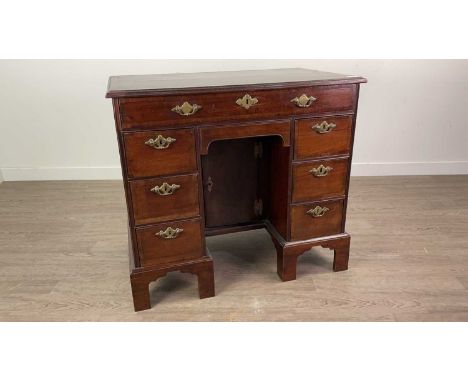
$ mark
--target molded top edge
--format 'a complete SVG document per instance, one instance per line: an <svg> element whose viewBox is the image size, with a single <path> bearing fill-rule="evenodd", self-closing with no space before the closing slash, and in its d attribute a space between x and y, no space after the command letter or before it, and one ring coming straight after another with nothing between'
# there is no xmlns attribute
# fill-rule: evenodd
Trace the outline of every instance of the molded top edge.
<svg viewBox="0 0 468 382"><path fill-rule="evenodd" d="M157 74L153 75L135 75L113 76L109 78L106 98L149 96L174 92L186 92L191 91L195 92L215 90L234 90L247 87L258 88L279 88L295 86L307 86L358 83L368 82L365 78L357 76L350 76L341 74L298 68L280 69L258 70L192 73Z"/></svg>

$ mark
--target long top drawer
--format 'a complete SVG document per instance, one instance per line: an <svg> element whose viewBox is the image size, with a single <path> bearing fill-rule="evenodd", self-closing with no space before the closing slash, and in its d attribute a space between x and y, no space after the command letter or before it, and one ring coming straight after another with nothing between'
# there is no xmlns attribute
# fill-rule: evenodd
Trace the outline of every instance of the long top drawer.
<svg viewBox="0 0 468 382"><path fill-rule="evenodd" d="M186 94L125 98L120 98L121 125L123 129L141 129L164 126L180 125L184 126L205 123L211 123L226 120L273 119L281 117L296 116L334 112L348 112L353 111L356 93L356 85L352 84L323 86L301 87L288 89L258 90Z"/></svg>

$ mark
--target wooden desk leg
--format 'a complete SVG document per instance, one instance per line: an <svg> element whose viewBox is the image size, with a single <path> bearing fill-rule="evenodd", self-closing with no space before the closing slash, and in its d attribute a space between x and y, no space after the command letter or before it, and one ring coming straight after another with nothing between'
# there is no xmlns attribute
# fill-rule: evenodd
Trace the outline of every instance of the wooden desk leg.
<svg viewBox="0 0 468 382"><path fill-rule="evenodd" d="M131 284L134 306L134 310L139 311L149 309L151 308L149 289L149 282L144 279L131 279Z"/></svg>
<svg viewBox="0 0 468 382"><path fill-rule="evenodd" d="M184 267L180 268L180 272L191 273L198 276L198 287L199 295L200 299L212 297L215 296L213 263L211 258L207 258L204 262L194 264Z"/></svg>
<svg viewBox="0 0 468 382"><path fill-rule="evenodd" d="M215 296L214 277L213 267L213 263L209 261L198 273L198 285L199 295L200 299L207 298Z"/></svg>
<svg viewBox="0 0 468 382"><path fill-rule="evenodd" d="M297 261L298 254L294 251L282 246L272 234L272 240L275 246L277 254L277 272L282 281L291 281L296 279L296 275Z"/></svg>
<svg viewBox="0 0 468 382"><path fill-rule="evenodd" d="M350 239L349 237L339 242L339 244L334 248L334 252L333 271L337 272L339 271L343 271L348 269L349 256L350 248Z"/></svg>
<svg viewBox="0 0 468 382"><path fill-rule="evenodd" d="M297 260L297 256L293 254L288 254L286 248L282 248L277 251L277 272L282 281L291 281L296 279Z"/></svg>
<svg viewBox="0 0 468 382"><path fill-rule="evenodd" d="M198 288L200 298L206 298L215 296L213 264L211 257L205 257L193 262L169 265L164 268L133 272L130 276L134 305L135 311L150 309L151 305L149 289L149 284L157 279L165 276L170 272L179 271L185 273L190 273L198 276Z"/></svg>
<svg viewBox="0 0 468 382"><path fill-rule="evenodd" d="M334 251L333 272L348 270L348 266L350 247L350 236L345 233L339 237L328 239L320 239L298 242L286 242L280 243L273 233L271 236L277 252L277 272L282 281L290 281L296 279L297 264L297 260L299 256L308 251L315 246L319 246L333 250Z"/></svg>

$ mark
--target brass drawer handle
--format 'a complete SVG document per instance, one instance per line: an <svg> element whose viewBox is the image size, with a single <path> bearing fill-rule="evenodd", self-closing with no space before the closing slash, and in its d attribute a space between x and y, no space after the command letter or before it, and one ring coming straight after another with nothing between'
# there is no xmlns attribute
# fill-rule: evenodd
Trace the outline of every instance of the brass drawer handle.
<svg viewBox="0 0 468 382"><path fill-rule="evenodd" d="M156 186L150 190L152 192L161 195L161 196L172 195L174 191L180 188L180 185L176 184L169 185L167 182L162 182L164 183L160 186Z"/></svg>
<svg viewBox="0 0 468 382"><path fill-rule="evenodd" d="M296 106L304 108L307 107L311 106L314 101L316 101L316 98L312 96L310 96L310 97L305 94L303 94L299 97L296 97L289 102L291 102L295 104Z"/></svg>
<svg viewBox="0 0 468 382"><path fill-rule="evenodd" d="M322 123L312 126L312 129L316 132L320 134L328 133L332 131L335 127L336 129L336 124L334 123L329 123L325 121L322 122Z"/></svg>
<svg viewBox="0 0 468 382"><path fill-rule="evenodd" d="M258 103L258 99L254 97L252 97L248 94L245 94L243 97L236 100L236 104L246 109L246 110L255 105Z"/></svg>
<svg viewBox="0 0 468 382"><path fill-rule="evenodd" d="M325 207L322 207L317 205L317 206L312 209L308 210L307 213L308 214L315 218L324 216L324 215L328 210L329 212L329 208Z"/></svg>
<svg viewBox="0 0 468 382"><path fill-rule="evenodd" d="M199 110L203 107L202 106L195 104L191 105L189 102L185 102L181 105L178 105L171 109L171 111L175 112L180 115L187 116L193 115L194 114Z"/></svg>
<svg viewBox="0 0 468 382"><path fill-rule="evenodd" d="M176 139L169 137L165 138L161 135L159 135L154 139L152 138L145 142L145 144L156 149L167 149L170 145L172 143L176 141Z"/></svg>
<svg viewBox="0 0 468 382"><path fill-rule="evenodd" d="M323 177L328 175L331 170L332 172L333 168L329 166L320 165L319 167L311 169L309 172L310 173L314 175L312 176L319 177Z"/></svg>
<svg viewBox="0 0 468 382"><path fill-rule="evenodd" d="M165 231L162 230L155 234L157 236L159 236L164 239L174 239L178 237L181 232L183 232L183 229L181 228L175 228L169 227L164 230Z"/></svg>

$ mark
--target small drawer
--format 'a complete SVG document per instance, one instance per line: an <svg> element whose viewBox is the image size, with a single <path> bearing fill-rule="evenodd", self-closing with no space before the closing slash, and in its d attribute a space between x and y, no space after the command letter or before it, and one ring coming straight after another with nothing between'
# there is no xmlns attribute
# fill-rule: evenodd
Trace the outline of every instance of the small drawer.
<svg viewBox="0 0 468 382"><path fill-rule="evenodd" d="M348 175L349 159L326 160L312 161L305 163L299 163L293 164L293 181L292 202L299 202L312 201L318 199L344 196L345 192Z"/></svg>
<svg viewBox="0 0 468 382"><path fill-rule="evenodd" d="M189 220L166 223L143 228L136 228L136 232L141 266L159 265L164 264L187 261L199 258L203 256L201 223L199 218L195 220Z"/></svg>
<svg viewBox="0 0 468 382"><path fill-rule="evenodd" d="M162 96L130 98L124 98L120 100L120 108L123 130L135 128L142 129L158 126L176 125L181 126L196 125L202 123L211 123L229 120L268 119L298 115L305 115L335 112L345 112L353 110L355 102L355 85L332 85L328 86L314 86L269 90L253 88L249 90L193 94L168 95Z"/></svg>
<svg viewBox="0 0 468 382"><path fill-rule="evenodd" d="M308 204L291 206L291 240L305 240L319 237L323 237L341 233L343 206L343 200L320 202Z"/></svg>
<svg viewBox="0 0 468 382"><path fill-rule="evenodd" d="M344 117L316 118L296 120L295 129L295 148L294 159L300 159L328 156L332 155L347 154L350 152L351 138L352 116L346 116Z"/></svg>
<svg viewBox="0 0 468 382"><path fill-rule="evenodd" d="M189 175L147 179L143 180L135 180L129 182L131 193L135 223L137 225L154 223L178 219L197 217L199 216L199 206L198 175Z"/></svg>
<svg viewBox="0 0 468 382"><path fill-rule="evenodd" d="M125 154L127 165L128 177L131 178L157 176L185 173L196 172L195 138L193 129L178 129L176 130L162 130L147 132L139 132L124 134L124 140Z"/></svg>

